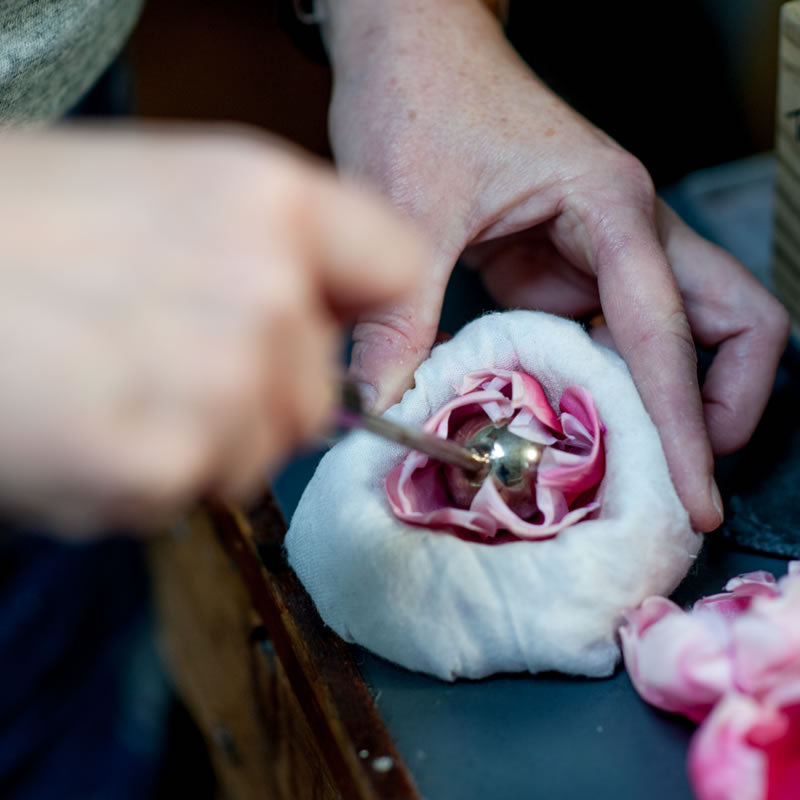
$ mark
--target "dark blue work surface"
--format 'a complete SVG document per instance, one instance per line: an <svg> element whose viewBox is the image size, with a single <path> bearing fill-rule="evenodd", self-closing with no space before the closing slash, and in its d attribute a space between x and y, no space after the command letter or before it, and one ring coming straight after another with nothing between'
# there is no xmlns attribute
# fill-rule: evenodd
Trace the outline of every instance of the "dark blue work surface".
<svg viewBox="0 0 800 800"><path fill-rule="evenodd" d="M607 680L575 679L559 675L499 676L480 681L449 684L404 670L364 652L359 665L383 718L423 797L429 800L585 800L692 800L685 767L688 743L695 726L684 718L660 712L640 700L623 669ZM682 604L721 589L729 576L757 569L766 569L780 576L787 570L783 559L731 551L712 545L675 596Z"/></svg>

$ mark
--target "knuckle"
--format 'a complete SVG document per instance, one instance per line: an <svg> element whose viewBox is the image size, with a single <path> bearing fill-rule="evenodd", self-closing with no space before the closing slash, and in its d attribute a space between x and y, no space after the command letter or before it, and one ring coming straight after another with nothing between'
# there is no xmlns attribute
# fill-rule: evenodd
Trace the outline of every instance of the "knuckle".
<svg viewBox="0 0 800 800"><path fill-rule="evenodd" d="M602 174L597 184L597 194L593 194L586 200L587 214L589 218L607 225L613 220L623 219L621 212L634 210L637 216L643 215L652 219L655 213L656 194L652 179L646 168L636 157L624 151L616 151L610 159L603 165Z"/></svg>
<svg viewBox="0 0 800 800"><path fill-rule="evenodd" d="M791 330L791 317L787 309L775 298L771 295L768 295L766 300L765 307L762 313L760 324L769 340L782 348L787 343Z"/></svg>
<svg viewBox="0 0 800 800"><path fill-rule="evenodd" d="M662 346L666 346L677 352L683 361L697 364L697 352L689 321L684 309L679 309L672 312L648 325L628 346L626 355L632 355L640 352L650 354L664 351Z"/></svg>
<svg viewBox="0 0 800 800"><path fill-rule="evenodd" d="M639 159L626 151L618 151L611 160L609 166L616 181L644 199L654 198L655 194L654 184L648 171Z"/></svg>
<svg viewBox="0 0 800 800"><path fill-rule="evenodd" d="M661 324L662 329L665 336L670 338L686 355L690 359L696 361L696 348L689 320L685 311L681 310L672 312Z"/></svg>
<svg viewBox="0 0 800 800"><path fill-rule="evenodd" d="M420 339L420 332L424 336L430 332L420 325L411 310L382 311L381 315L360 320L353 332L354 349L361 349L373 344L379 344L381 348L392 352L416 355L425 349L426 343Z"/></svg>
<svg viewBox="0 0 800 800"><path fill-rule="evenodd" d="M647 170L637 158L623 150L615 148L610 150L588 171L572 180L559 208L558 221L561 236L568 240L581 242L587 259L594 263L616 259L641 232L650 229L655 230L656 193L653 182Z"/></svg>

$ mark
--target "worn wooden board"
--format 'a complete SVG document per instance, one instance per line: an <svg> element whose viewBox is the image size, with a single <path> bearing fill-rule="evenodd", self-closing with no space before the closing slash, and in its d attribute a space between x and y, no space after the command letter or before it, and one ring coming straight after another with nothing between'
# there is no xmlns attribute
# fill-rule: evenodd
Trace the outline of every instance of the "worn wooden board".
<svg viewBox="0 0 800 800"><path fill-rule="evenodd" d="M777 166L775 200L773 276L778 295L791 313L795 335L800 334L800 1L785 3L781 10L776 129L776 144Z"/></svg>
<svg viewBox="0 0 800 800"><path fill-rule="evenodd" d="M269 494L251 516L213 502L194 514L181 529L152 543L150 557L163 647L176 687L206 738L223 795L228 800L279 798L283 800L387 800L391 797L418 800L419 796L354 661L353 650L323 624L307 594L285 562L282 547L286 524Z"/></svg>
<svg viewBox="0 0 800 800"><path fill-rule="evenodd" d="M418 800L419 796L408 771L397 751L354 660L353 650L322 622L310 598L285 560L283 549L285 522L271 495L267 495L258 508L246 518L243 514L218 506L211 509L214 525L235 559L246 584L253 604L262 619L324 760L345 798L379 800L394 798Z"/></svg>

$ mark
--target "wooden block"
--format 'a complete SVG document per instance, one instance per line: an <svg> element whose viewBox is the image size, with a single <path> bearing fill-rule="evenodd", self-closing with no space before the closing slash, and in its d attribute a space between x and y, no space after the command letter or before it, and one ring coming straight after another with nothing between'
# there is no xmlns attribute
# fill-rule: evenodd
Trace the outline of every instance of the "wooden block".
<svg viewBox="0 0 800 800"><path fill-rule="evenodd" d="M777 169L775 195L773 278L779 297L791 312L794 334L800 334L800 1L796 0L784 4L781 10L778 75L776 138Z"/></svg>

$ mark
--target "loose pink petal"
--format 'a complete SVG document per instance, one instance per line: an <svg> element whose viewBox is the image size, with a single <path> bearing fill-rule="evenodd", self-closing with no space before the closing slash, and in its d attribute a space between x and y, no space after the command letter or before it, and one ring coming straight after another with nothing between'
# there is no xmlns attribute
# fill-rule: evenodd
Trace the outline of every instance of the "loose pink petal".
<svg viewBox="0 0 800 800"><path fill-rule="evenodd" d="M768 800L797 800L800 789L800 702L793 705L781 707L781 713L786 723L785 731L782 735L765 744L765 750L768 762Z"/></svg>
<svg viewBox="0 0 800 800"><path fill-rule="evenodd" d="M739 591L746 587L750 587L761 591L765 594L772 596L777 595L777 581L773 574L763 570L743 574L730 579L725 587L726 591L733 592Z"/></svg>
<svg viewBox="0 0 800 800"><path fill-rule="evenodd" d="M800 575L792 572L777 583L776 595L756 597L746 612L733 621L732 633L735 646L736 680L741 690L762 697L783 685L800 682Z"/></svg>
<svg viewBox="0 0 800 800"><path fill-rule="evenodd" d="M756 571L730 579L726 585L724 592L708 596L699 600L696 606L709 608L726 617L732 619L747 611L756 597L775 597L779 595L777 580L771 574L764 571Z"/></svg>
<svg viewBox="0 0 800 800"><path fill-rule="evenodd" d="M689 772L698 800L796 800L800 795L800 567L793 561L786 576L777 581L768 572L752 572L729 581L724 592L701 599L687 614L665 598L649 598L637 609L629 613L620 632L625 662L635 687L645 700L666 710L675 711L702 722L689 748Z"/></svg>
<svg viewBox="0 0 800 800"><path fill-rule="evenodd" d="M707 613L688 614L666 598L650 597L640 607L626 615L626 622L619 630L625 665L635 689L648 702L664 710L683 714L696 721L703 719L722 695L733 687L732 668L729 652L730 641L728 628L717 618Z"/></svg>
<svg viewBox="0 0 800 800"><path fill-rule="evenodd" d="M731 693L720 702L696 733L690 745L688 764L691 781L699 800L796 800L800 791L800 697L795 685L790 692L784 693L783 701L777 696L762 702L741 693Z"/></svg>
<svg viewBox="0 0 800 800"><path fill-rule="evenodd" d="M745 695L729 694L714 710L695 734L690 745L688 760L689 776L698 800L774 800L769 794L768 776L769 772L768 758L765 750L751 742L751 737L767 741L779 739L784 732L786 724L780 713L761 705Z"/></svg>

